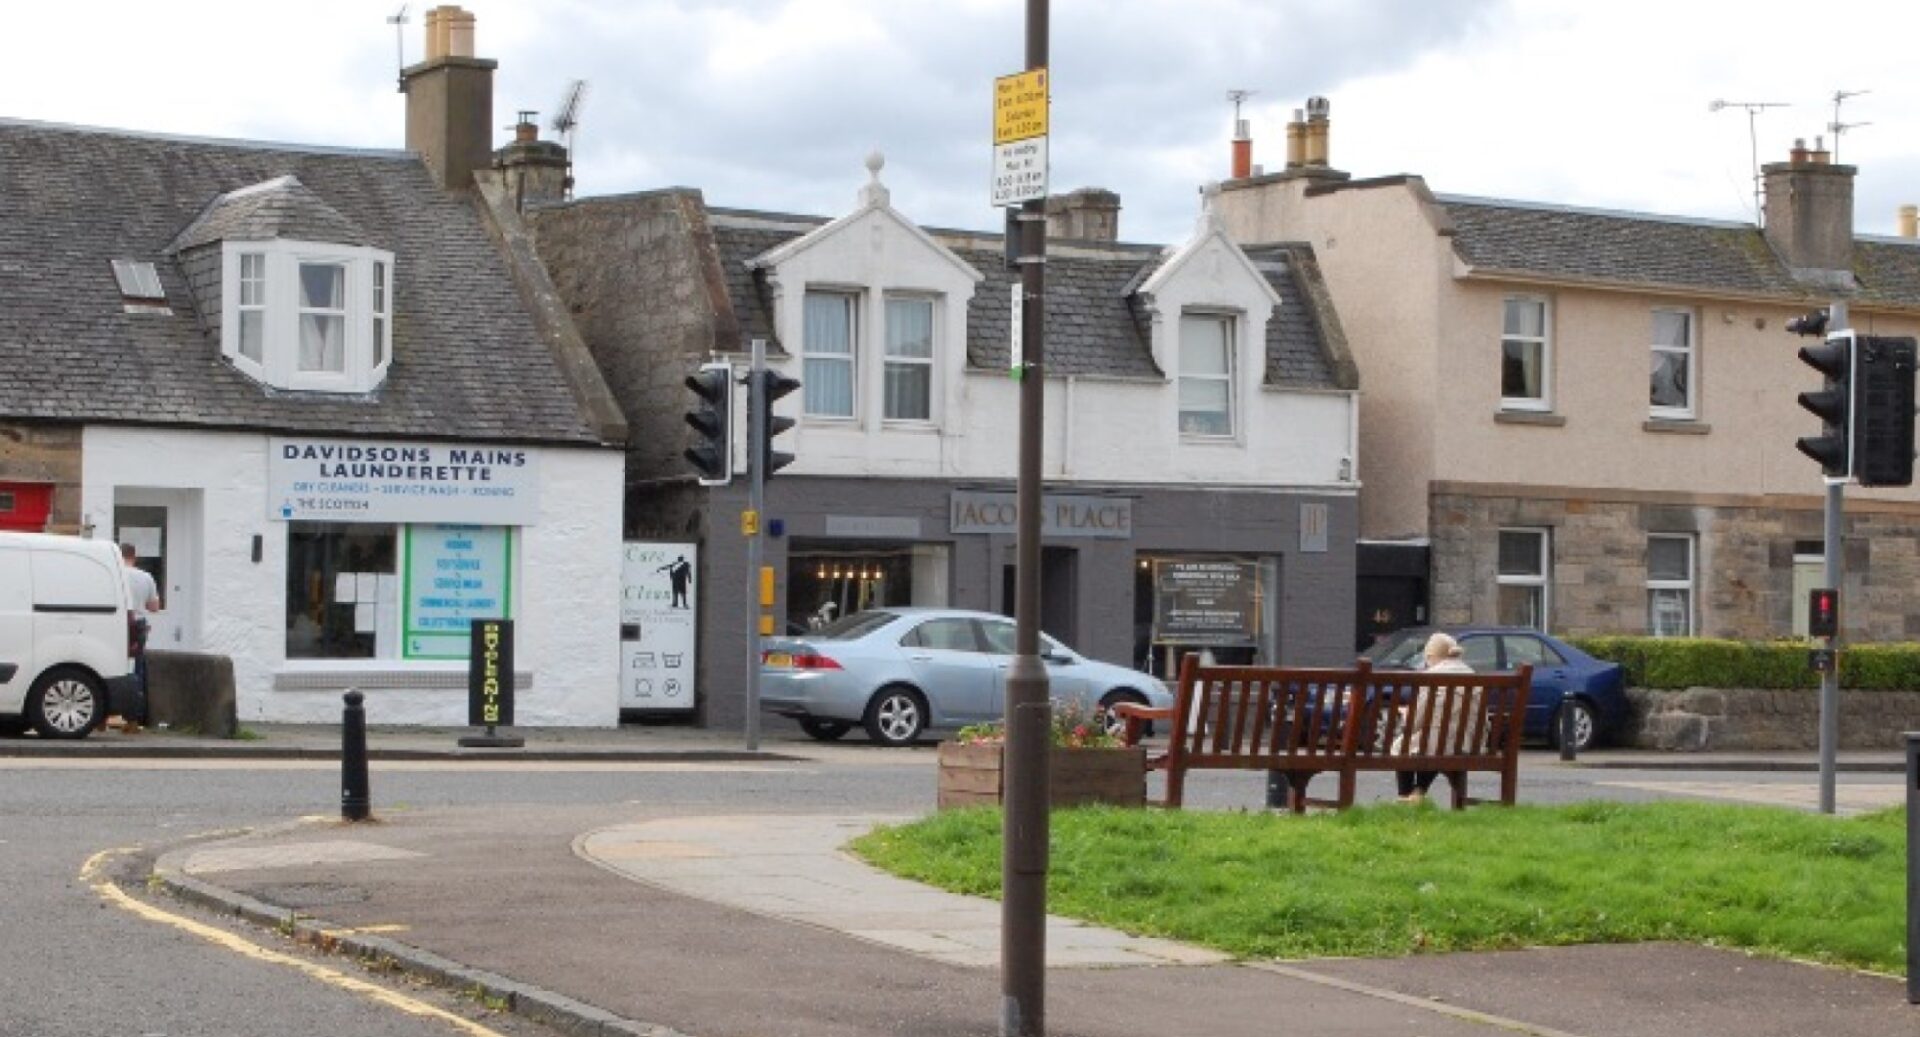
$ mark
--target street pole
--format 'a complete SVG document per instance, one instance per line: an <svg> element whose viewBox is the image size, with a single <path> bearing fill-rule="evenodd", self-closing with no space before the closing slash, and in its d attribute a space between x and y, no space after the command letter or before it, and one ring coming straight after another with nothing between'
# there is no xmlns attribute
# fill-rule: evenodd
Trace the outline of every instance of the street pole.
<svg viewBox="0 0 1920 1037"><path fill-rule="evenodd" d="M1003 826L1002 983L1001 1037L1045 1037L1045 925L1049 838L1048 770L1051 722L1047 672L1039 655L1039 631L1044 393L1045 198L1026 201L1019 216L1024 368L1018 371L1020 406L1017 499L1016 645L1006 686L1005 784ZM1030 71L1048 66L1049 0L1027 0L1025 36L1026 68Z"/></svg>
<svg viewBox="0 0 1920 1037"><path fill-rule="evenodd" d="M745 726L747 751L757 751L759 738L761 669L760 588L762 560L761 518L765 483L766 429L762 428L757 396L764 391L762 372L765 366L766 340L754 337L751 341L747 404L749 489L748 513L751 517L747 536L748 612L747 693ZM726 405L732 406L732 394L729 390Z"/></svg>
<svg viewBox="0 0 1920 1037"><path fill-rule="evenodd" d="M1827 478L1824 508L1824 585L1834 590L1840 605L1834 634L1825 640L1832 663L1822 674L1819 707L1819 811L1832 815L1836 809L1836 762L1838 731L1840 649L1844 640L1843 633L1847 596L1840 592L1844 576L1843 543L1843 497L1845 478ZM1836 300L1830 306L1829 325L1836 332L1849 330L1849 317L1845 300ZM1848 400L1849 458L1857 446L1851 429L1858 429L1853 400Z"/></svg>

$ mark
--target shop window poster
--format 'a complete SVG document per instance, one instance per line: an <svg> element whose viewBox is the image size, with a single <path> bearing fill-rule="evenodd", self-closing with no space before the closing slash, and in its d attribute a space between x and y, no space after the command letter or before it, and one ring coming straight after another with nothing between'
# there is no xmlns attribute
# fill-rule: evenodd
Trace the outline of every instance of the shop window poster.
<svg viewBox="0 0 1920 1037"><path fill-rule="evenodd" d="M470 627L474 619L511 618L511 527L444 524L407 525L403 628L404 657L411 659L468 659Z"/></svg>
<svg viewBox="0 0 1920 1037"><path fill-rule="evenodd" d="M684 543L626 542L623 547L622 582L620 708L630 710L688 710L694 707L694 681L699 587L697 545Z"/></svg>
<svg viewBox="0 0 1920 1037"><path fill-rule="evenodd" d="M1248 645L1256 643L1256 573L1255 563L1233 560L1162 560L1156 562L1155 641L1166 643L1201 645Z"/></svg>

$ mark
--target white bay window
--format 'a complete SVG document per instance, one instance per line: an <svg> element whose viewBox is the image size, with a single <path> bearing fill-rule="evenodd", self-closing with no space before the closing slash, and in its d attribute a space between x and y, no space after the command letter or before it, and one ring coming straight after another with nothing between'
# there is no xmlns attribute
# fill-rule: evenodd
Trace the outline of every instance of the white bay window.
<svg viewBox="0 0 1920 1037"><path fill-rule="evenodd" d="M222 351L239 369L260 382L282 389L346 393L368 392L383 382L391 357L392 254L371 248L278 240L266 242L226 242L222 254L223 286Z"/></svg>

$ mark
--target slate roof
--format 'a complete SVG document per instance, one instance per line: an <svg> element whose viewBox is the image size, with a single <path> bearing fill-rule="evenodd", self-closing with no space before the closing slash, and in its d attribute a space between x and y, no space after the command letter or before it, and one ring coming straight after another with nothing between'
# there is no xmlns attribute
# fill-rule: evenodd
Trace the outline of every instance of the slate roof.
<svg viewBox="0 0 1920 1037"><path fill-rule="evenodd" d="M372 238L354 222L337 211L293 176L289 175L221 194L170 244L166 251L173 254L220 241L263 241L286 239L360 246L372 245Z"/></svg>
<svg viewBox="0 0 1920 1037"><path fill-rule="evenodd" d="M1162 380L1166 377L1152 359L1150 316L1134 291L1164 260L1164 250L1157 246L1078 244L1049 253L1047 264L1048 323L1047 366L1050 374ZM1258 265L1282 297L1281 319L1268 321L1266 383L1278 386L1332 388L1338 383L1319 331L1330 318L1313 314L1314 301L1301 287L1288 263L1302 252L1311 256L1308 246L1269 246L1272 255ZM733 306L745 337L762 336L773 342L771 293L747 268L747 261L827 223L820 218L710 209L715 243ZM1002 248L980 246L1000 239L995 235L927 229L929 234L984 276L969 303L967 365L974 370L1003 371L1009 366L1012 283L1016 274L1005 266Z"/></svg>
<svg viewBox="0 0 1920 1037"><path fill-rule="evenodd" d="M1794 302L1824 299L1828 292L1797 282L1754 224L1611 212L1517 202L1438 195L1434 199L1454 224L1454 247L1462 259L1480 270L1671 289L1704 290L1777 297ZM1920 243L1857 239L1854 271L1860 286L1855 298L1864 303L1920 308Z"/></svg>
<svg viewBox="0 0 1920 1037"><path fill-rule="evenodd" d="M474 438L516 442L597 443L549 349L544 345L471 201L436 188L418 157L403 153L200 140L0 120L0 371L0 418L399 437ZM395 253L394 359L385 385L364 397L268 390L231 367L202 325L180 267L165 250L223 194L289 175L305 187L280 192L285 228L322 218L307 194L350 226L365 229L366 243ZM110 262L114 258L154 260L174 314L124 314Z"/></svg>

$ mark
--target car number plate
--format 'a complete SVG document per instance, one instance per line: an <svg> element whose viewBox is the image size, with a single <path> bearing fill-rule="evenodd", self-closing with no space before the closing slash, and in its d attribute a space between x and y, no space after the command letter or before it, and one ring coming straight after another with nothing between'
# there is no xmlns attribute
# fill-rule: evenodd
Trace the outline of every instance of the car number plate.
<svg viewBox="0 0 1920 1037"><path fill-rule="evenodd" d="M790 653L782 652L770 652L766 658L766 666L776 668L791 668L793 663L793 657Z"/></svg>

